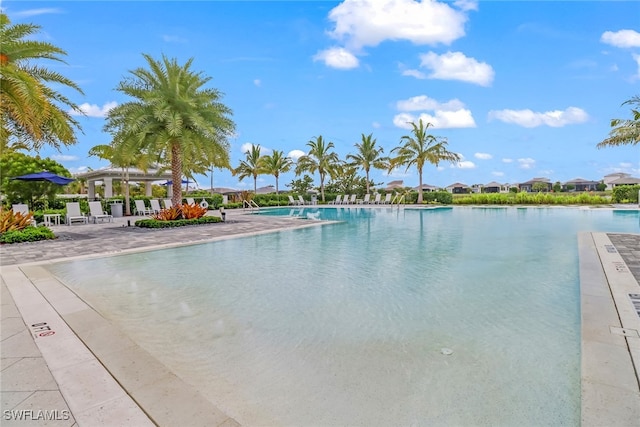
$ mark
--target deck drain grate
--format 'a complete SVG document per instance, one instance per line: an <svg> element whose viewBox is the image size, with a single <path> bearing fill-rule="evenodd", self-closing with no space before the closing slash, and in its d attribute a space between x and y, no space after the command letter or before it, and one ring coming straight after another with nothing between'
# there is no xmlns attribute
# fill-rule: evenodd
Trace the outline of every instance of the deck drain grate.
<svg viewBox="0 0 640 427"><path fill-rule="evenodd" d="M604 245L604 246L608 253L617 253L617 250L614 245Z"/></svg>
<svg viewBox="0 0 640 427"><path fill-rule="evenodd" d="M610 332L613 334L619 335L627 337L640 338L640 335L637 330L633 329L610 326Z"/></svg>
<svg viewBox="0 0 640 427"><path fill-rule="evenodd" d="M632 293L634 294L629 294L629 297L633 306L639 318L640 316L640 294L638 294Z"/></svg>

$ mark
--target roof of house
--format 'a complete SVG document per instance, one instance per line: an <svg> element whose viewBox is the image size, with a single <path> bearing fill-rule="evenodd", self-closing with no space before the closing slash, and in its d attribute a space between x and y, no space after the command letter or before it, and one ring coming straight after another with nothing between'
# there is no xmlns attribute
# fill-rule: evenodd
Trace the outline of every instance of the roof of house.
<svg viewBox="0 0 640 427"><path fill-rule="evenodd" d="M640 184L640 179L632 177L623 177L616 180L610 182L610 184L620 185L629 184Z"/></svg>
<svg viewBox="0 0 640 427"><path fill-rule="evenodd" d="M469 188L469 186L465 184L457 182L452 184L446 187L449 188L457 188L455 187Z"/></svg>
<svg viewBox="0 0 640 427"><path fill-rule="evenodd" d="M497 182L494 181L484 185L485 189L487 187L502 187L503 184L501 184Z"/></svg>

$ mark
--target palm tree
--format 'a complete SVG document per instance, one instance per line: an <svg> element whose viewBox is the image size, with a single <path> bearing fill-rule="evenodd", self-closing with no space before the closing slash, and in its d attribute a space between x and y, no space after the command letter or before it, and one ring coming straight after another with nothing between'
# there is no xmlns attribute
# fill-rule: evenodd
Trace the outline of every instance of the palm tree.
<svg viewBox="0 0 640 427"><path fill-rule="evenodd" d="M241 161L239 166L232 171L233 175L237 175L240 181L247 177L253 177L254 183L254 194L257 193L257 178L260 174L265 173L264 166L264 161L261 155L261 149L260 145L252 145L251 150L246 152L246 160Z"/></svg>
<svg viewBox="0 0 640 427"><path fill-rule="evenodd" d="M357 153L355 154L349 154L346 156L347 160L351 160L350 166L354 166L359 167L365 171L366 177L366 191L368 195L370 191L370 181L369 174L371 167L382 169L389 169L388 158L383 156L384 150L382 147L376 147L376 139L372 139L372 134L365 136L363 133L361 137L362 138L361 143L356 143Z"/></svg>
<svg viewBox="0 0 640 427"><path fill-rule="evenodd" d="M440 138L427 133L429 127L434 126L430 123L424 125L421 118L418 125L412 121L412 134L403 136L400 141L402 145L391 150L397 153L396 157L391 158L389 166L390 170L401 165L406 165L408 170L411 166L415 165L419 175L418 203L423 203L422 183L423 185L423 168L426 161L436 166L442 161L446 161L455 162L460 160L459 154L448 151L447 148L448 143L446 138Z"/></svg>
<svg viewBox="0 0 640 427"><path fill-rule="evenodd" d="M272 175L275 177L276 183L275 187L276 189L276 194L279 194L279 189L278 182L280 173L285 173L290 171L293 165L291 158L285 156L283 151L279 151L275 150L271 155L267 155L263 157L263 168L264 173Z"/></svg>
<svg viewBox="0 0 640 427"><path fill-rule="evenodd" d="M105 129L115 135L114 138L135 146L138 151L150 153L158 164L170 164L173 183L180 183L184 172L204 171L212 165L225 167L224 160L228 163L229 145L227 139L233 133L235 125L230 118L231 110L220 101L222 93L216 89L202 88L211 78L191 70L193 58L189 59L184 65L179 65L175 59L169 59L163 55L162 60L158 61L143 53L150 69L138 68L130 72L132 76L120 82L116 90L132 97L134 101L124 103L109 111ZM172 202L176 206L182 202L182 185L173 185Z"/></svg>
<svg viewBox="0 0 640 427"><path fill-rule="evenodd" d="M640 141L640 96L635 96L621 104L623 105L630 104L636 107L631 109L633 119L615 119L611 120L611 126L613 129L611 130L608 138L597 144L597 148L602 148L610 146L629 145L637 145Z"/></svg>
<svg viewBox="0 0 640 427"><path fill-rule="evenodd" d="M58 73L33 63L39 60L50 60L65 63L60 57L66 55L65 51L47 42L24 39L39 32L40 27L32 24L20 24L12 25L7 15L0 12L0 89L0 147L5 148L25 146L37 151L46 143L59 150L61 144L67 146L76 143L75 129L81 130L80 124L59 106L65 106L69 109L79 111L79 107L62 94L51 88L49 84L65 86L83 94L82 90L74 82Z"/></svg>
<svg viewBox="0 0 640 427"><path fill-rule="evenodd" d="M313 174L317 171L320 177L321 198L323 202L325 201L324 188L324 181L327 174L333 177L335 168L339 165L340 162L336 153L330 151L334 146L333 142L326 143L321 135L309 141L307 144L310 148L308 154L299 158L296 168L296 175L306 172Z"/></svg>

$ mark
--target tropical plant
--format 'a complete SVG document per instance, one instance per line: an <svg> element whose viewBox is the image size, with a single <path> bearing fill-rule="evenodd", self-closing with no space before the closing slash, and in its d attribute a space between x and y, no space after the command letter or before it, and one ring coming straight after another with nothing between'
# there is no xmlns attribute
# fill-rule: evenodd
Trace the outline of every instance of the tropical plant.
<svg viewBox="0 0 640 427"><path fill-rule="evenodd" d="M70 172L61 164L49 158L42 159L38 156L34 157L18 152L8 152L0 157L0 191L5 197L5 202L9 204L20 202L28 202L33 210L35 201L44 199L51 203L54 201L56 194L64 192L65 186L58 185L47 181L24 181L10 179L13 177L44 171L48 171L61 176L71 177Z"/></svg>
<svg viewBox="0 0 640 427"><path fill-rule="evenodd" d="M0 233L4 233L8 231L21 230L32 225L33 213L29 212L26 216L20 212L14 212L13 209L6 210L0 209Z"/></svg>
<svg viewBox="0 0 640 427"><path fill-rule="evenodd" d="M238 167L232 170L233 175L238 177L240 181L248 177L253 177L254 185L254 193L257 193L257 177L261 174L265 172L263 157L261 155L261 149L260 145L252 145L250 150L246 151L246 159L241 161Z"/></svg>
<svg viewBox="0 0 640 427"><path fill-rule="evenodd" d="M296 167L296 175L306 172L313 174L317 171L320 178L320 188L322 201L325 202L324 183L327 174L334 177L336 169L340 164L337 154L331 151L334 146L333 142L326 143L321 135L309 141L307 144L310 148L308 154L300 157Z"/></svg>
<svg viewBox="0 0 640 427"><path fill-rule="evenodd" d="M196 203L192 204L182 204L181 207L182 219L195 219L203 217L207 212L207 208L205 208Z"/></svg>
<svg viewBox="0 0 640 427"><path fill-rule="evenodd" d="M448 142L446 138L437 137L427 133L429 127L434 126L430 123L424 124L421 118L418 124L411 122L412 130L412 135L401 136L401 145L393 149L392 153L396 152L396 156L390 159L389 170L393 170L395 167L406 165L406 170L415 165L419 176L419 183L417 204L423 203L423 193L422 189L423 179L423 168L426 162L428 162L436 166L442 161L456 162L460 160L459 154L447 150Z"/></svg>
<svg viewBox="0 0 640 427"><path fill-rule="evenodd" d="M287 187L289 187L291 192L298 194L305 194L309 192L313 187L313 178L310 176L305 174L302 178L292 180L289 184L286 184Z"/></svg>
<svg viewBox="0 0 640 427"><path fill-rule="evenodd" d="M276 194L279 194L279 177L281 173L285 173L290 171L293 165L293 162L291 158L285 156L283 151L274 150L271 155L267 155L263 157L263 169L264 173L272 175L275 177L275 181Z"/></svg>
<svg viewBox="0 0 640 427"><path fill-rule="evenodd" d="M538 181L533 183L531 188L533 192L544 192L548 191L549 187L548 183Z"/></svg>
<svg viewBox="0 0 640 427"><path fill-rule="evenodd" d="M109 111L105 130L111 132L116 140L133 145L131 151L147 152L158 164L171 164L172 182L180 183L184 174L204 172L212 165L227 167L229 146L227 139L233 133L235 126L230 118L231 110L221 102L222 93L216 89L204 88L211 78L191 70L193 57L183 65L179 65L176 60L164 57L159 61L144 53L149 69L140 68L130 71L131 76L121 81L115 89L135 99L120 105ZM182 199L182 186L173 185L172 204L179 205Z"/></svg>
<svg viewBox="0 0 640 427"><path fill-rule="evenodd" d="M623 106L628 104L634 106L631 110L632 114L632 119L611 119L611 126L612 128L609 134L609 137L597 144L597 148L602 148L610 146L631 145L637 145L640 141L640 96L635 96L621 104Z"/></svg>
<svg viewBox="0 0 640 427"><path fill-rule="evenodd" d="M384 150L382 147L376 147L376 139L372 138L372 133L366 136L362 134L360 143L356 143L357 153L355 154L349 154L346 156L347 160L351 160L351 165L359 167L365 171L366 179L366 194L370 193L370 179L369 175L371 167L379 169L389 169L389 159L383 156Z"/></svg>
<svg viewBox="0 0 640 427"><path fill-rule="evenodd" d="M78 85L62 75L37 64L41 60L50 60L65 63L61 58L66 52L50 43L26 39L40 31L41 27L31 24L20 24L12 25L7 15L0 12L0 89L0 154L6 150L25 148L37 151L46 143L59 150L61 145L68 146L76 143L75 130L81 130L79 123L62 107L79 112L79 107L59 92L52 89L51 85L67 87L84 94Z"/></svg>
<svg viewBox="0 0 640 427"><path fill-rule="evenodd" d="M358 196L362 196L367 193L372 183L362 176L358 176L356 167L352 166L348 166L335 171L334 177L333 177L326 186L325 190L329 193L344 194L357 194Z"/></svg>

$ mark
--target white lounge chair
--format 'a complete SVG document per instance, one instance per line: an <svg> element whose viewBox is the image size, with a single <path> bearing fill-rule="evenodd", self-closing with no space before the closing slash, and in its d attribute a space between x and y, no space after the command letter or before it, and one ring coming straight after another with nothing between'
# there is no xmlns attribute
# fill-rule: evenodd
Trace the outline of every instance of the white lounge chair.
<svg viewBox="0 0 640 427"><path fill-rule="evenodd" d="M145 201L143 200L134 200L135 204L136 212L137 215L150 215L154 212L153 211L145 205Z"/></svg>
<svg viewBox="0 0 640 427"><path fill-rule="evenodd" d="M305 205L306 203L302 196L300 195L298 195L298 204L301 205Z"/></svg>
<svg viewBox="0 0 640 427"><path fill-rule="evenodd" d="M165 209L168 209L172 207L172 203L171 199L163 199L163 201Z"/></svg>
<svg viewBox="0 0 640 427"><path fill-rule="evenodd" d="M351 204L355 204L356 202L357 195L356 194L352 194L350 197L350 198L348 203Z"/></svg>
<svg viewBox="0 0 640 427"><path fill-rule="evenodd" d="M159 200L155 199L151 199L153 200L150 200L151 211L154 213L159 213L161 209L160 205Z"/></svg>
<svg viewBox="0 0 640 427"><path fill-rule="evenodd" d="M392 195L391 193L387 193L385 196L385 198L382 203L383 204L389 204L391 203L391 199Z"/></svg>
<svg viewBox="0 0 640 427"><path fill-rule="evenodd" d="M12 204L12 209L14 213L19 213L24 217L28 216L30 212L27 204ZM32 225L36 225L37 224L35 219L33 217L31 220Z"/></svg>
<svg viewBox="0 0 640 427"><path fill-rule="evenodd" d="M380 193L376 193L375 198L373 203L376 204L380 204L381 202L381 195Z"/></svg>
<svg viewBox="0 0 640 427"><path fill-rule="evenodd" d="M88 223L88 218L84 215L83 215L81 211L79 202L66 202L66 221L67 225L71 225L75 222L80 222L86 224Z"/></svg>
<svg viewBox="0 0 640 427"><path fill-rule="evenodd" d="M294 199L292 195L288 195L289 205L294 205L294 206L298 204L298 202Z"/></svg>
<svg viewBox="0 0 640 427"><path fill-rule="evenodd" d="M103 221L107 220L112 223L113 219L113 216L103 211L102 205L100 201L93 201L89 203L90 213L91 219L92 217L95 224L99 220Z"/></svg>
<svg viewBox="0 0 640 427"><path fill-rule="evenodd" d="M370 202L370 194L365 194L364 198L361 202L360 200L360 204L369 204Z"/></svg>
<svg viewBox="0 0 640 427"><path fill-rule="evenodd" d="M332 202L332 204L341 204L342 202L342 195L337 195L335 201Z"/></svg>
<svg viewBox="0 0 640 427"><path fill-rule="evenodd" d="M188 205L192 205L196 203L195 202L194 198L186 198L186 201Z"/></svg>

